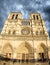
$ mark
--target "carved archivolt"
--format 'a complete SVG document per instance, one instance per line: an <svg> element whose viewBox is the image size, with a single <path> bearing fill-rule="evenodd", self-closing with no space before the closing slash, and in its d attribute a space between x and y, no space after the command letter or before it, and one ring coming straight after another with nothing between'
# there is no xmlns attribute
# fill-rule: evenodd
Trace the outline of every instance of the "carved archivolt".
<svg viewBox="0 0 50 65"><path fill-rule="evenodd" d="M47 52L47 48L45 44L43 43L42 43L38 45L37 49L37 53L46 53Z"/></svg>
<svg viewBox="0 0 50 65"><path fill-rule="evenodd" d="M32 53L32 48L30 44L26 42L24 42L20 44L17 49L17 53Z"/></svg>
<svg viewBox="0 0 50 65"><path fill-rule="evenodd" d="M12 46L8 43L7 45L6 43L3 47L3 52L6 53L12 53L13 51L13 50Z"/></svg>

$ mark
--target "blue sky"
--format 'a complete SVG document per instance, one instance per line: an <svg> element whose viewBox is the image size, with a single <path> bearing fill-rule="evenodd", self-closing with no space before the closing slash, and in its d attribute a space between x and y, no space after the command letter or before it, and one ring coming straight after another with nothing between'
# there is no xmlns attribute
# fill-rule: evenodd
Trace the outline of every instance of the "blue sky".
<svg viewBox="0 0 50 65"><path fill-rule="evenodd" d="M32 13L37 13L35 12L41 13L42 17L45 21L46 27L49 34L50 36L50 0L0 0L0 33L2 29L6 19L7 18L9 13L12 12L21 12L23 16L23 18L27 19L28 17L29 19L29 15L32 11Z"/></svg>

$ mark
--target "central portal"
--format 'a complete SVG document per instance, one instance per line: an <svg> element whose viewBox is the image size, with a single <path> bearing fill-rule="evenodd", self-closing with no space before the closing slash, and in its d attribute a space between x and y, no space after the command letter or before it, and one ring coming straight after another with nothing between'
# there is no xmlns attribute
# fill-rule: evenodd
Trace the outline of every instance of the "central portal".
<svg viewBox="0 0 50 65"><path fill-rule="evenodd" d="M24 60L29 59L29 53L27 54L22 54L22 58L23 60L26 59Z"/></svg>
<svg viewBox="0 0 50 65"><path fill-rule="evenodd" d="M25 54L22 54L22 59L25 59Z"/></svg>
<svg viewBox="0 0 50 65"><path fill-rule="evenodd" d="M21 59L24 60L29 59L32 53L32 49L30 45L28 43L24 43L22 44L18 47L17 54L17 59Z"/></svg>

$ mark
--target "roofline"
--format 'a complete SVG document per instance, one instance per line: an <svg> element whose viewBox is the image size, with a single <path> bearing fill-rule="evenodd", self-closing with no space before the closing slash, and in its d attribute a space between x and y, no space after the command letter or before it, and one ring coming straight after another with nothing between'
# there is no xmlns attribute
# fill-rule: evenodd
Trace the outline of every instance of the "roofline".
<svg viewBox="0 0 50 65"><path fill-rule="evenodd" d="M30 13L30 15L33 14L39 14L39 15L41 14L36 12L34 13Z"/></svg>
<svg viewBox="0 0 50 65"><path fill-rule="evenodd" d="M23 14L20 12L9 12L12 13L18 13Z"/></svg>

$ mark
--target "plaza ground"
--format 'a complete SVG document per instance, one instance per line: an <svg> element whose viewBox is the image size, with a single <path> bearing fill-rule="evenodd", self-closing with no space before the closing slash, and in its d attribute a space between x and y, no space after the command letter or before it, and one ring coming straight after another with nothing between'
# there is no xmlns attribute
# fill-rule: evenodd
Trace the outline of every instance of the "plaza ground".
<svg viewBox="0 0 50 65"><path fill-rule="evenodd" d="M10 61L0 60L0 65L50 65L49 62L45 61L47 62L33 62L21 61L14 61L8 60Z"/></svg>

